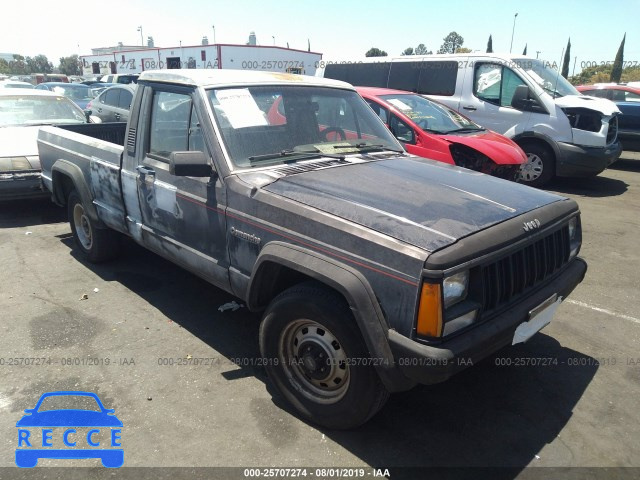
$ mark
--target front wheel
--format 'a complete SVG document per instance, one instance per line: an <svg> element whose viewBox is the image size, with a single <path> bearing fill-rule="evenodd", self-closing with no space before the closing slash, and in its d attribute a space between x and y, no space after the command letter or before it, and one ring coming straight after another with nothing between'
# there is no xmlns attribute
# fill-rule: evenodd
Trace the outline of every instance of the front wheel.
<svg viewBox="0 0 640 480"><path fill-rule="evenodd" d="M306 283L288 289L273 300L265 313L260 329L260 347L267 372L278 389L291 404L306 418L320 425L334 429L347 429L356 427L364 423L382 408L389 395L378 377L367 349L348 306L342 297L334 292L314 283Z"/></svg>
<svg viewBox="0 0 640 480"><path fill-rule="evenodd" d="M547 147L537 143L526 143L521 146L527 156L527 162L521 166L519 178L520 182L534 187L540 187L545 185L555 177L555 157L552 151Z"/></svg>
<svg viewBox="0 0 640 480"><path fill-rule="evenodd" d="M111 230L103 228L97 228L94 222L87 213L79 194L75 190L70 193L67 203L69 221L75 242L85 257L91 262L96 263L105 261L114 258L118 255L120 246L118 234Z"/></svg>

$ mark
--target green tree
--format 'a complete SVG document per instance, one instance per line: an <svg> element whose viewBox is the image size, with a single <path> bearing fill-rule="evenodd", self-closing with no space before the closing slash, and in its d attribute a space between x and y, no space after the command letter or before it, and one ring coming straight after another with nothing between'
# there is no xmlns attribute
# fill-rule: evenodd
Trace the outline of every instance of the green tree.
<svg viewBox="0 0 640 480"><path fill-rule="evenodd" d="M623 67L623 62L624 46L626 37L626 33L625 33L616 55L613 65L610 77L610 82L620 83Z"/></svg>
<svg viewBox="0 0 640 480"><path fill-rule="evenodd" d="M523 51L522 55L527 55L527 44L525 44L525 47Z"/></svg>
<svg viewBox="0 0 640 480"><path fill-rule="evenodd" d="M492 35L490 34L487 45L486 53L493 53L492 39Z"/></svg>
<svg viewBox="0 0 640 480"><path fill-rule="evenodd" d="M472 51L471 49L463 47L458 47L460 48L457 48L455 53L471 53Z"/></svg>
<svg viewBox="0 0 640 480"><path fill-rule="evenodd" d="M82 71L81 64L79 60L78 55L75 54L70 56L60 58L60 63L58 68L60 72L66 75L82 75Z"/></svg>
<svg viewBox="0 0 640 480"><path fill-rule="evenodd" d="M25 62L25 58L23 56L16 54L13 55L13 60L9 62L10 73L14 75L25 75L29 73Z"/></svg>
<svg viewBox="0 0 640 480"><path fill-rule="evenodd" d="M566 50L564 56L561 72L562 76L567 79L569 74L570 54L571 47L570 38L569 38Z"/></svg>
<svg viewBox="0 0 640 480"><path fill-rule="evenodd" d="M26 57L25 62L29 73L53 73L53 67L52 63L48 61L47 57L44 55L38 55L34 57Z"/></svg>
<svg viewBox="0 0 640 480"><path fill-rule="evenodd" d="M0 74L9 74L10 72L10 67L8 62L4 59L0 58Z"/></svg>
<svg viewBox="0 0 640 480"><path fill-rule="evenodd" d="M400 54L403 55L414 55L414 51L413 47L408 47Z"/></svg>
<svg viewBox="0 0 640 480"><path fill-rule="evenodd" d="M455 53L458 48L462 47L464 41L463 37L458 34L454 31L452 31L443 39L443 43L438 51L439 54Z"/></svg>
<svg viewBox="0 0 640 480"><path fill-rule="evenodd" d="M366 57L377 57L388 56L387 52L380 49L376 47L372 47L372 48L368 50L365 54Z"/></svg>
<svg viewBox="0 0 640 480"><path fill-rule="evenodd" d="M422 43L420 43L415 49L415 54L418 55L431 55L433 51L429 51L426 46Z"/></svg>

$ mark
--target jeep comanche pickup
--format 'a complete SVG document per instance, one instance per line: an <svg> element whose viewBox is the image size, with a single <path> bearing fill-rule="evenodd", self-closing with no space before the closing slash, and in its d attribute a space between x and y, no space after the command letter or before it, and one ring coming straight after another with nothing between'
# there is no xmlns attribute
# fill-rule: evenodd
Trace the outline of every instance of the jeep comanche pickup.
<svg viewBox="0 0 640 480"><path fill-rule="evenodd" d="M264 310L259 336L260 350L270 378L287 400L305 417L329 428L350 428L364 423L382 407L390 392L406 390L418 383L438 383L504 346L524 342L549 322L556 308L585 276L586 263L577 256L582 241L579 208L574 201L526 186L407 154L372 110L350 85L338 81L278 73L223 70L146 71L140 76L128 124L91 125L72 128L42 127L38 140L44 182L56 203L66 205L77 248L92 262L115 257L122 234L245 301L251 310ZM103 140L102 127L112 140L119 129L120 145Z"/></svg>

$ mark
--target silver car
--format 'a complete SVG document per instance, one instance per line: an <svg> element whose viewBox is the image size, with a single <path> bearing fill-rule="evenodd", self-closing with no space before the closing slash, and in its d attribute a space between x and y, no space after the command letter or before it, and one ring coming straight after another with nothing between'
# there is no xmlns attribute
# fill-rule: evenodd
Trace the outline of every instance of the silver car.
<svg viewBox="0 0 640 480"><path fill-rule="evenodd" d="M0 200L4 200L46 195L41 188L40 173L40 163L38 155L37 140L38 132L41 125L71 124L79 124L88 122L84 112L70 100L63 96L52 92L32 89L0 89Z"/></svg>
<svg viewBox="0 0 640 480"><path fill-rule="evenodd" d="M91 111L91 115L98 117L104 122L126 122L129 117L129 111L136 85L118 85L105 89L95 98L87 104L86 109Z"/></svg>

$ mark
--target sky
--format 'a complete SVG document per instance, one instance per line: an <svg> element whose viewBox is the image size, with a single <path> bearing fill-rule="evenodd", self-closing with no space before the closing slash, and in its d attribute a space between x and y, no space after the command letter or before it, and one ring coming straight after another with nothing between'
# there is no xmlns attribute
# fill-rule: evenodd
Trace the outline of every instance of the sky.
<svg viewBox="0 0 640 480"><path fill-rule="evenodd" d="M455 31L464 38L464 47L484 52L491 33L494 52L509 52L515 13L513 53L521 53L527 43L528 55L561 63L563 49L571 37L572 68L575 59L576 74L586 62L612 62L623 36L627 32L624 61L640 63L640 0L538 0L534 1L460 0L455 2L419 0L397 2L373 0L361 1L338 0L306 1L280 0L193 0L119 1L98 2L75 0L56 2L37 0L19 1L3 3L3 20L0 29L0 53L18 53L28 57L43 53L57 66L60 56L91 54L91 48L113 46L120 42L126 45L141 45L140 25L145 43L148 36L153 36L156 47L199 45L204 35L213 43L215 25L215 40L219 43L246 43L250 32L255 31L259 45L276 45L307 50L307 39L313 51L322 53L325 60L336 58L361 58L370 47L377 47L397 56L405 49L423 43L435 53L449 32Z"/></svg>

